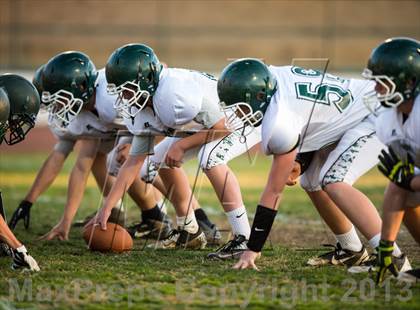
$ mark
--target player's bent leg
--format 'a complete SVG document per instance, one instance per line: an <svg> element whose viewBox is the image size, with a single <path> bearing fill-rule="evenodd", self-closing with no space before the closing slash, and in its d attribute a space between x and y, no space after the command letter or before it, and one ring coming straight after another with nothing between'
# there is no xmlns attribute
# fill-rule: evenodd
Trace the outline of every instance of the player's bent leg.
<svg viewBox="0 0 420 310"><path fill-rule="evenodd" d="M416 206L418 207L408 207L406 208L403 221L408 230L416 242L420 245L420 206Z"/></svg>
<svg viewBox="0 0 420 310"><path fill-rule="evenodd" d="M382 222L376 209L367 197L359 191L348 184L343 182L328 184L325 188L326 191L344 213L358 229L369 241L370 246L374 249L379 245ZM360 265L362 266L354 266L349 269L349 272L353 273L366 272L371 271L376 264L377 258L376 254L373 254ZM411 269L411 267L405 255L401 253L400 249L395 244L393 255L397 266L399 266L400 270Z"/></svg>
<svg viewBox="0 0 420 310"><path fill-rule="evenodd" d="M381 228L381 219L375 207L366 195L353 187L352 184L360 177L376 165L378 161L377 156L384 147L375 134L372 119L368 119L352 129L346 132L337 145L329 154L326 161L321 170L319 176L319 180L322 187L333 201L348 218L368 240L372 240L370 244L374 249L379 244L379 240L373 242L373 238L379 235Z"/></svg>
<svg viewBox="0 0 420 310"><path fill-rule="evenodd" d="M336 205L331 199L325 191L321 190L312 192L308 191L306 192L309 197L317 210L321 217L335 235L339 235L344 234L350 230L353 226L352 224L339 208Z"/></svg>
<svg viewBox="0 0 420 310"><path fill-rule="evenodd" d="M133 183L129 189L128 192L130 196L135 202L142 212L141 213L141 220L139 223L135 223L128 228L130 235L134 238L156 239L157 240L166 239L172 229L172 224L170 219L162 210L162 205L159 205L155 197L154 188L151 184L147 184L143 181L137 178Z"/></svg>
<svg viewBox="0 0 420 310"><path fill-rule="evenodd" d="M329 196L346 216L369 241L369 245L375 250L379 245L382 221L375 207L366 195L351 186L357 179L377 164L377 155L383 147L382 143L378 140L372 127L372 120L368 119L349 131L341 139L336 147L332 150L320 172L320 183ZM367 266L354 266L349 269L350 272L362 272L371 270L372 265L376 263L376 256L374 255L361 264ZM404 266L408 262L396 244L393 253L395 258L402 261Z"/></svg>
<svg viewBox="0 0 420 310"><path fill-rule="evenodd" d="M318 150L313 156L310 164L300 178L300 184L305 190L318 211L321 217L327 224L334 234L336 240L335 244L325 245L332 248L332 249L316 257L310 258L306 263L312 266L335 265L344 265L349 266L361 264L368 256L366 249L363 246L353 225L341 211L328 195L321 187L319 176L320 172L332 150L336 147L336 143Z"/></svg>
<svg viewBox="0 0 420 310"><path fill-rule="evenodd" d="M325 186L324 189L332 199L340 208L343 212L359 230L369 241L381 231L381 219L376 209L369 199L362 193L347 183L341 182L336 183L332 183Z"/></svg>
<svg viewBox="0 0 420 310"><path fill-rule="evenodd" d="M260 142L261 138L259 129L257 129L247 137L243 137L240 132L235 132L219 140L208 143L201 148L199 154L200 165L210 181L227 216L233 232L233 239L229 241L214 252L209 254L207 258L215 258L222 259L235 258L241 255L247 248L246 243L249 238L250 232L250 227L245 206L244 205L238 180L227 164L232 159L249 151L249 149Z"/></svg>
<svg viewBox="0 0 420 310"><path fill-rule="evenodd" d="M215 252L209 253L208 258L215 258L222 259L235 258L241 255L243 251L247 249L246 243L250 234L250 227L247 215L246 209L243 203L239 185L236 177L227 165L221 164L209 169L204 170L213 186L218 197L224 208L233 232L233 239L229 241L216 250Z"/></svg>
<svg viewBox="0 0 420 310"><path fill-rule="evenodd" d="M147 184L139 178L136 178L128 190L128 193L141 211L140 221L133 224L127 228L132 237L135 238L159 239L166 238L171 229L171 222L170 220L162 209L162 203L158 203L161 199L161 194L155 195L157 191L152 184ZM118 143L108 155L107 161L108 171L110 175L116 176L123 163L124 157L120 152L127 145L131 144L132 140L132 137L121 137L118 141ZM113 208L110 219L115 212Z"/></svg>
<svg viewBox="0 0 420 310"><path fill-rule="evenodd" d="M345 265L349 267L363 263L368 257L368 253L367 251L361 242L352 224L334 203L325 191L320 190L312 192L307 191L308 195L317 209L322 218L333 232L336 240L336 245L330 245L333 249L316 257L310 258L307 262L307 264L312 266L333 265Z"/></svg>
<svg viewBox="0 0 420 310"><path fill-rule="evenodd" d="M192 193L187 176L182 168L164 168L159 170L159 173L165 186L168 190L168 198L175 208L176 214L177 226L178 228L172 232L166 240L163 240L155 244L154 248L184 248L201 249L205 247L207 243L205 236L198 224L194 214L191 202L192 200Z"/></svg>
<svg viewBox="0 0 420 310"><path fill-rule="evenodd" d="M177 138L166 138L155 147L153 156L147 157L141 169L141 178L148 183L153 183L168 199L171 194L170 190L163 181L160 185L161 178L159 176L160 171L167 170L167 166L163 163L166 153L172 144L179 139ZM190 197L190 203L195 215L198 224L206 236L208 243L218 245L221 239L221 235L216 225L210 221L203 209L201 209L194 195ZM187 151L184 157L184 162L195 157L196 158L199 148Z"/></svg>
<svg viewBox="0 0 420 310"><path fill-rule="evenodd" d="M420 206L411 207L410 203L414 200L417 206L419 196L418 193L411 193L407 200L407 204L404 215L403 221L408 230L416 242L420 245ZM399 271L398 278L397 276L398 281L415 284L420 282L420 269L411 269L411 265L405 255L396 259L393 256L393 261L396 265Z"/></svg>

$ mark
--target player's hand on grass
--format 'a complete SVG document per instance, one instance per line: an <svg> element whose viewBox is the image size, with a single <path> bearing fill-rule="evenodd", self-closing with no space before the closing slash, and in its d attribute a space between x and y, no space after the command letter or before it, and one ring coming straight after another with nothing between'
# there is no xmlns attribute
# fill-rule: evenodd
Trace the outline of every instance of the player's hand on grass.
<svg viewBox="0 0 420 310"><path fill-rule="evenodd" d="M290 174L286 183L288 186L292 186L296 185L298 179L301 173L301 167L300 163L295 161L294 164L293 168Z"/></svg>
<svg viewBox="0 0 420 310"><path fill-rule="evenodd" d="M166 155L165 162L165 164L169 167L173 168L174 167L181 167L182 163L182 160L184 156L185 150L181 147L179 143L175 142L170 148Z"/></svg>
<svg viewBox="0 0 420 310"><path fill-rule="evenodd" d="M382 174L388 178L393 183L402 188L407 190L412 191L410 183L414 176L414 162L410 155L407 156L407 161L402 161L395 153L393 149L389 146L389 151L382 150L379 156L380 163L378 166L378 168Z"/></svg>
<svg viewBox="0 0 420 310"><path fill-rule="evenodd" d="M25 229L28 229L30 224L30 211L32 204L31 202L24 200L22 200L17 209L14 212L10 221L9 222L9 226L11 230L14 230L18 222L22 219L23 219Z"/></svg>
<svg viewBox="0 0 420 310"><path fill-rule="evenodd" d="M47 233L38 239L43 240L48 240L46 241L57 239L61 241L65 241L68 240L69 233L71 224L66 221L62 219L60 222Z"/></svg>
<svg viewBox="0 0 420 310"><path fill-rule="evenodd" d="M40 271L38 264L34 258L30 255L28 253L25 247L26 246L22 246L12 251L13 260L12 267L13 270L22 269L32 271Z"/></svg>
<svg viewBox="0 0 420 310"><path fill-rule="evenodd" d="M385 278L387 271L390 271L396 278L398 275L398 270L395 264L393 263L392 258L392 254L394 247L394 242L390 241L381 240L378 249L378 264L379 270L377 274L376 283L379 284L383 282Z"/></svg>
<svg viewBox="0 0 420 310"><path fill-rule="evenodd" d="M251 268L255 270L260 271L259 270L255 264L255 260L261 256L261 253L252 251L251 250L247 250L242 253L242 254L239 260L233 267L233 269L239 269L239 270Z"/></svg>

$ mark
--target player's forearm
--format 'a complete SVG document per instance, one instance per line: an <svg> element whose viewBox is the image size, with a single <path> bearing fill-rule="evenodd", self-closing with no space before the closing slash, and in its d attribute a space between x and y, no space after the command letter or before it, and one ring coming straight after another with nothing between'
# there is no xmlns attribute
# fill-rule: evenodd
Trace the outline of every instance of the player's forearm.
<svg viewBox="0 0 420 310"><path fill-rule="evenodd" d="M37 175L35 180L30 190L24 199L33 203L37 200L37 199L52 183L55 179L62 168L66 158L66 156L60 152L56 151L53 151L44 163Z"/></svg>
<svg viewBox="0 0 420 310"><path fill-rule="evenodd" d="M78 209L83 198L84 192L86 187L87 181L91 168L93 160L85 165L80 165L76 164L71 173L68 186L68 191L67 202L64 210L63 219L67 222L71 223Z"/></svg>
<svg viewBox="0 0 420 310"><path fill-rule="evenodd" d="M136 156L130 155L121 168L119 172L116 180L110 192L105 200L104 208L109 210L116 205L118 201L133 183L138 174L139 170L145 159L145 155L138 155Z"/></svg>
<svg viewBox="0 0 420 310"><path fill-rule="evenodd" d="M280 202L282 195L281 190L278 188L271 186L267 186L262 195L261 196L259 204L265 206L265 207L270 209L277 210L279 202Z"/></svg>
<svg viewBox="0 0 420 310"><path fill-rule="evenodd" d="M281 194L288 180L290 174L294 165L295 151L286 154L278 155L274 155L273 161L268 180L263 193L260 200L260 204L268 208L273 209L277 209L278 204L281 198Z"/></svg>
<svg viewBox="0 0 420 310"><path fill-rule="evenodd" d="M274 155L273 161L268 180L264 191L261 197L260 202L257 208L253 223L249 240L247 245L250 250L256 252L261 252L262 249L271 230L277 211L277 207L282 195L283 190L293 167L296 154L296 151L291 151L290 153L278 155Z"/></svg>
<svg viewBox="0 0 420 310"><path fill-rule="evenodd" d="M223 118L216 122L209 130L203 130L195 134L188 137L184 138L179 141L181 147L185 150L192 149L190 148L198 147L202 145L221 138L229 134L230 133L225 126L225 119Z"/></svg>
<svg viewBox="0 0 420 310"><path fill-rule="evenodd" d="M82 200L86 185L88 177L92 167L94 161L96 157L97 151L100 141L100 139L79 139L80 147L80 151L78 155L77 159L70 176L68 190L68 194L67 201L62 219L66 224L70 224L73 219Z"/></svg>
<svg viewBox="0 0 420 310"><path fill-rule="evenodd" d="M395 241L397 237L404 214L404 208L407 195L407 191L398 187L394 184L390 183L385 193L383 205L383 218L381 238L384 240Z"/></svg>
<svg viewBox="0 0 420 310"><path fill-rule="evenodd" d="M205 144L223 137L229 132L210 129L210 130L205 131L201 131L190 136L182 139L178 142L182 149L187 150L204 145Z"/></svg>
<svg viewBox="0 0 420 310"><path fill-rule="evenodd" d="M0 216L0 240L4 242L12 248L14 249L18 248L23 245L19 242L19 241L14 235L1 215Z"/></svg>

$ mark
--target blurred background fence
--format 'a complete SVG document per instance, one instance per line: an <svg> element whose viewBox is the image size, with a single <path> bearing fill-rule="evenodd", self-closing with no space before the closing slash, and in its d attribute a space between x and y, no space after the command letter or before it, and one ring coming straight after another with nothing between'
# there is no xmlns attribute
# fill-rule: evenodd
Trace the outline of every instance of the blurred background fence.
<svg viewBox="0 0 420 310"><path fill-rule="evenodd" d="M0 0L0 70L21 69L32 69L45 62L56 53L69 49L82 51L90 55L98 67L104 66L109 55L115 48L130 42L144 42L153 47L160 58L171 66L192 68L215 72L220 71L230 58L249 56L264 58L267 62L275 64L290 64L293 57L321 57L330 59L330 69L336 71L360 71L364 66L371 49L387 37L403 35L420 38L420 1L227 1L182 1L72 0Z"/></svg>
<svg viewBox="0 0 420 310"><path fill-rule="evenodd" d="M201 70L216 74L233 58L248 57L257 57L276 65L291 65L293 58L329 58L328 72L338 72L345 76L360 76L372 48L385 39L394 36L409 36L420 39L420 1L285 1L245 0L241 1L197 0L138 1L132 0L0 0L0 74L7 71L16 72L31 80L34 69L56 54L66 50L79 50L88 54L99 68L104 66L107 59L114 49L131 42L145 43L153 47L160 59L172 67L182 67ZM30 138L12 147L0 146L0 150L11 152L43 151L51 149L55 140L46 126L46 112L40 112L37 119L37 127L29 133ZM312 67L324 67L323 62L311 63Z"/></svg>

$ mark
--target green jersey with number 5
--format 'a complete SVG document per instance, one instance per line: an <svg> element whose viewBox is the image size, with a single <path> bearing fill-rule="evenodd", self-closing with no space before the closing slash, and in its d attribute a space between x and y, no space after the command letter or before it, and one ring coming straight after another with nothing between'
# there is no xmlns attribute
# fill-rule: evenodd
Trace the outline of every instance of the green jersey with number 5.
<svg viewBox="0 0 420 310"><path fill-rule="evenodd" d="M262 125L262 142L264 151L268 154L280 154L285 153L298 146L301 152L305 152L317 150L328 144L338 141L346 131L362 121L370 112L363 103L362 99L364 94L374 89L374 83L368 80L346 79L311 69L306 69L294 66L270 66L269 69L277 80L277 90L270 103L265 114Z"/></svg>

